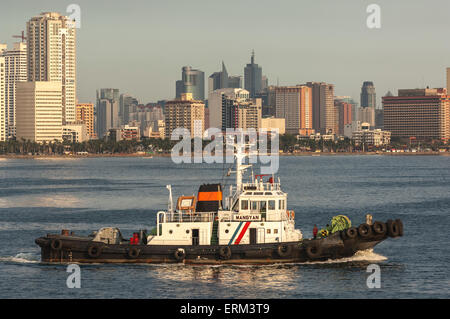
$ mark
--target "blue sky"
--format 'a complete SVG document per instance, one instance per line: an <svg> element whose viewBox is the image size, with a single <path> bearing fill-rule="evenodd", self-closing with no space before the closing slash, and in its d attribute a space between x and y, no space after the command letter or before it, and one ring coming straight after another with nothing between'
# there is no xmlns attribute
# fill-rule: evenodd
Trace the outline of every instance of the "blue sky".
<svg viewBox="0 0 450 319"><path fill-rule="evenodd" d="M68 5L76 2L81 8L81 27L77 35L77 71L78 97L81 102L94 101L96 89L103 87L119 88L121 93L129 93L144 102L173 98L175 94L175 81L181 77L181 66L188 65L203 70L206 77L219 70L223 59L230 75L243 75L244 65L250 61L251 49L255 50L257 63L261 65L271 84L289 85L300 84L309 81L323 81L335 84L337 95L352 95L358 102L362 81L372 80L376 87L378 99L391 89L395 94L398 88L445 87L445 67L450 66L450 1L446 0L382 0L361 1L357 0L273 1L260 0L222 1L209 0L121 1L42 0L38 1L15 0L3 5L0 14L0 42L11 44L15 41L11 35L20 33L29 18L44 11L56 11L64 14ZM368 29L366 7L373 2L381 6L381 29Z"/></svg>

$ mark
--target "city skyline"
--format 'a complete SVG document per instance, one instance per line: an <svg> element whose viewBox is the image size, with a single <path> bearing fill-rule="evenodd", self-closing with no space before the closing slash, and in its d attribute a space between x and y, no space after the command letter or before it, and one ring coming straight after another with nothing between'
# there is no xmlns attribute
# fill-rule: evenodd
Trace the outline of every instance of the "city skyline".
<svg viewBox="0 0 450 319"><path fill-rule="evenodd" d="M253 49L265 75L269 78L269 84L294 85L311 81L321 81L335 84L335 95L349 95L358 100L362 81L373 81L377 89L377 107L381 107L380 99L390 90L394 93L401 88L445 87L445 76L441 70L450 64L450 43L441 40L450 25L444 14L450 7L449 2L439 1L434 6L440 10L424 12L421 6L424 1L414 1L405 5L380 1L382 24L381 29L368 29L365 24L367 16L365 3L339 4L328 3L324 5L287 2L283 10L267 2L264 10L254 2L240 3L240 11L231 13L229 18L241 21L239 37L233 37L236 45L231 46L221 38L233 36L237 27L229 27L224 30L215 26L204 28L210 22L225 19L214 14L214 10L219 4L206 2L169 4L134 1L134 5L108 2L108 15L103 14L103 4L80 1L82 26L77 32L77 94L79 102L95 102L95 90L104 87L117 87L122 92L134 96L144 103L165 99L173 99L173 83L178 80L181 67L189 65L204 72L207 76L220 69L222 60L226 61L228 73L243 76L245 66ZM69 2L49 1L31 4L19 1L12 3L8 13L1 14L0 42L7 43L10 48L15 41L12 37L24 29L29 18L45 11L55 11L64 15ZM182 24L176 19L181 15L191 15L198 11L203 13L200 21L192 20L188 26L189 36L181 36ZM258 19L270 21L267 25L258 22L258 28L252 27L257 18L245 16L245 12L251 8L258 12ZM190 51L173 49L190 43ZM287 40L293 36L302 40L294 45ZM108 43L114 44L116 50L107 50ZM420 47L414 40L421 36ZM170 13L174 19L163 20ZM123 58L131 55L132 59ZM112 23L119 20L123 23Z"/></svg>

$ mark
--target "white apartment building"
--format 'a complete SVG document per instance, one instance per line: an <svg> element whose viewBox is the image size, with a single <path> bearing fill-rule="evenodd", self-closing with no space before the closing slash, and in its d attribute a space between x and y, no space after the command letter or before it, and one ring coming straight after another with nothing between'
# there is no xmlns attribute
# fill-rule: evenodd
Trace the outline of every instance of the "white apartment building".
<svg viewBox="0 0 450 319"><path fill-rule="evenodd" d="M390 143L391 132L387 131L384 131L380 129L376 129L370 130L370 123L361 123L361 129L352 133L352 138L355 142L356 145L361 145L361 144L377 146L386 145Z"/></svg>
<svg viewBox="0 0 450 319"><path fill-rule="evenodd" d="M15 136L15 125L16 120L15 116L16 104L16 82L23 82L27 81L27 49L26 43L22 42L14 43L12 50L8 50L6 44L0 44L0 57L4 57L5 61L5 112L6 138L10 138Z"/></svg>
<svg viewBox="0 0 450 319"><path fill-rule="evenodd" d="M28 81L45 81L60 82L62 86L62 114L64 123L75 122L76 118L76 32L75 23L67 17L54 12L45 12L37 16L30 19L27 23L28 77Z"/></svg>
<svg viewBox="0 0 450 319"><path fill-rule="evenodd" d="M17 83L16 92L17 92L16 101L16 138L19 140L23 139L38 142L52 142L55 140L62 141L62 86L60 82L38 82L21 82Z"/></svg>
<svg viewBox="0 0 450 319"><path fill-rule="evenodd" d="M5 79L6 75L5 70L5 59L4 57L0 57L0 141L5 141L7 136L6 115L7 117L6 104L6 100Z"/></svg>

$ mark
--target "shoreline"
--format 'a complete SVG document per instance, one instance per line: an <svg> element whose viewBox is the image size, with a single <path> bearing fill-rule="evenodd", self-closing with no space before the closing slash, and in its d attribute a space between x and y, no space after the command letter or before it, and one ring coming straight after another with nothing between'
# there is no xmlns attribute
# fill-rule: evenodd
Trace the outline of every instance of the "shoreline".
<svg viewBox="0 0 450 319"><path fill-rule="evenodd" d="M157 154L139 154L135 153L133 154L120 153L116 154L100 154L66 155L51 155L47 154L37 155L24 155L14 154L0 155L0 159L69 159L92 158L111 158L118 157L116 158L137 157L147 158L160 157L171 157L171 153ZM385 156L450 156L450 152L398 152L394 153L382 152L379 153L375 152L336 152L338 153L330 152L319 153L311 152L299 152L297 153L280 153L279 156L309 156L313 157L328 156L374 156L378 155Z"/></svg>

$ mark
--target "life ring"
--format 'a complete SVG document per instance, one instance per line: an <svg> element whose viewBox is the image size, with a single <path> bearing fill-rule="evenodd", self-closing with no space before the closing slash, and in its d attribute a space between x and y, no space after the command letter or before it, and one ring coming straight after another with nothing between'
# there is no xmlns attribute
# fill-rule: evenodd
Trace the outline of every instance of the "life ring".
<svg viewBox="0 0 450 319"><path fill-rule="evenodd" d="M356 237L358 234L358 232L356 228L354 227L350 227L352 228L349 228L345 230L345 234L347 238L352 239L356 238Z"/></svg>
<svg viewBox="0 0 450 319"><path fill-rule="evenodd" d="M385 235L387 230L386 224L383 222L377 221L376 220L372 226L372 228L375 234L381 235Z"/></svg>
<svg viewBox="0 0 450 319"><path fill-rule="evenodd" d="M388 220L387 223L387 228L389 236L394 237L400 236L399 235L399 227L396 221Z"/></svg>
<svg viewBox="0 0 450 319"><path fill-rule="evenodd" d="M94 258L96 258L100 256L102 252L102 247L98 245L91 245L88 249L87 254L88 252L89 257Z"/></svg>
<svg viewBox="0 0 450 319"><path fill-rule="evenodd" d="M59 239L53 239L50 244L51 248L54 250L61 250L62 246L63 245L61 240Z"/></svg>
<svg viewBox="0 0 450 319"><path fill-rule="evenodd" d="M230 247L228 246L224 246L219 248L219 256L223 259L228 259L230 258L232 253Z"/></svg>
<svg viewBox="0 0 450 319"><path fill-rule="evenodd" d="M128 257L132 258L136 258L138 257L140 253L140 249L136 247L133 247L128 250Z"/></svg>
<svg viewBox="0 0 450 319"><path fill-rule="evenodd" d="M174 253L174 256L176 260L181 261L185 259L186 255L185 250L181 248L177 249Z"/></svg>
<svg viewBox="0 0 450 319"><path fill-rule="evenodd" d="M291 255L292 251L292 247L291 245L281 244L277 246L277 252L280 257L286 257L290 255Z"/></svg>
<svg viewBox="0 0 450 319"><path fill-rule="evenodd" d="M399 236L403 236L403 223L400 219L396 219L395 222L397 223L399 230Z"/></svg>
<svg viewBox="0 0 450 319"><path fill-rule="evenodd" d="M363 223L365 224L361 224L358 228L358 234L363 238L367 238L371 236L372 234L372 229L369 224Z"/></svg>
<svg viewBox="0 0 450 319"><path fill-rule="evenodd" d="M309 258L311 259L315 259L319 257L320 257L322 250L320 244L316 242L312 242L311 244L306 247L306 252Z"/></svg>

